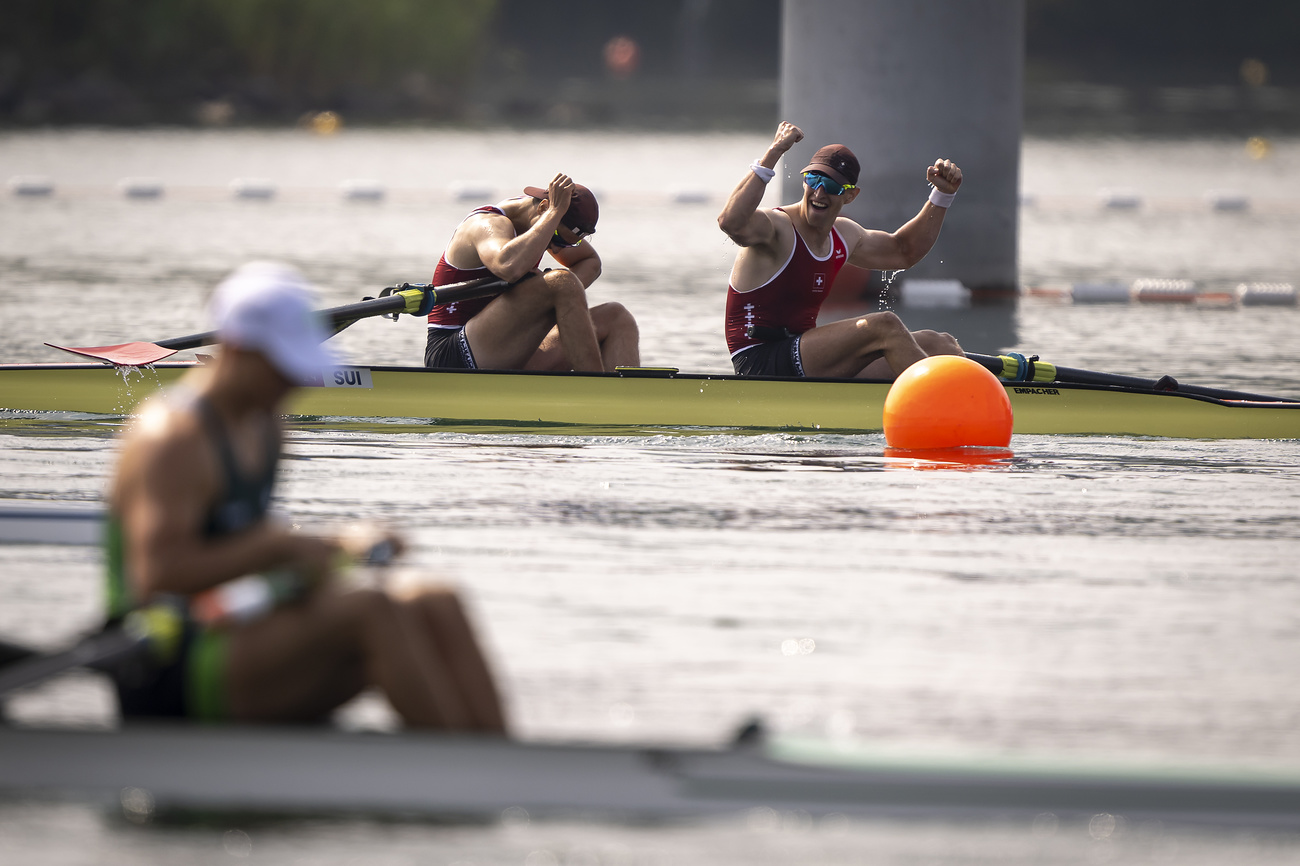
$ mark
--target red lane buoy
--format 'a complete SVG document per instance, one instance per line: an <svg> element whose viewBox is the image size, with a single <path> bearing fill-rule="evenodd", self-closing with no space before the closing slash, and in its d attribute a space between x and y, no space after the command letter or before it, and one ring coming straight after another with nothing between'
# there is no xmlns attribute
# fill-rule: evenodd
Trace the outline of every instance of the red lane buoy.
<svg viewBox="0 0 1300 866"><path fill-rule="evenodd" d="M963 356L937 355L922 359L898 376L886 396L883 413L883 426L888 446L904 449L943 449L969 446L1006 447L1010 442L1013 424L1011 404L1002 383L982 365Z"/></svg>

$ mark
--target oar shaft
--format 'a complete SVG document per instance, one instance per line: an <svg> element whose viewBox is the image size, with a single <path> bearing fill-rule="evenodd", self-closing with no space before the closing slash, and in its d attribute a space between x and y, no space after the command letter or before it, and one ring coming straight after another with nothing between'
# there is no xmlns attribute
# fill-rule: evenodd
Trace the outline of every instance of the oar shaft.
<svg viewBox="0 0 1300 866"><path fill-rule="evenodd" d="M98 669L108 669L118 662L142 652L150 638L119 629L92 636L71 649L50 655L34 654L27 658L13 662L0 669L0 698L20 689L46 681L64 672L83 667Z"/></svg>
<svg viewBox="0 0 1300 866"><path fill-rule="evenodd" d="M1102 386L1116 386L1156 392L1170 390L1176 393L1208 397L1216 399L1262 402L1275 402L1278 398L1269 396L1232 390L1179 383L1172 389L1163 387L1160 380L1051 365L1055 372L1054 380L1063 383ZM1002 357L968 353L967 356L998 375L1003 374L1005 363ZM1037 384L1041 385L1042 381L1038 379Z"/></svg>
<svg viewBox="0 0 1300 866"><path fill-rule="evenodd" d="M423 307L445 304L498 294L509 287L508 283L494 276L489 276L474 280L437 287L421 284L393 287L392 294L323 310L321 314L330 333L335 333L358 319L398 313L415 313ZM154 341L156 345L166 349L183 350L212 345L219 341L216 330L197 334ZM426 296L431 298L432 304L425 304Z"/></svg>

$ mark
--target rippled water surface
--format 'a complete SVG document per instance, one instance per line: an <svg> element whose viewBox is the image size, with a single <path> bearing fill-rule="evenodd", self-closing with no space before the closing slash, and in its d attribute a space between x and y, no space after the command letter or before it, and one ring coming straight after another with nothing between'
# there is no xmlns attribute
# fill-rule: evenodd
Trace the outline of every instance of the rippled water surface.
<svg viewBox="0 0 1300 866"><path fill-rule="evenodd" d="M852 737L905 752L955 748L1300 765L1300 580L1300 451L1296 443L1015 436L1013 457L982 466L944 465L885 457L882 436L733 435L602 437L346 432L294 429L278 505L308 525L371 517L405 527L415 544L404 568L413 579L445 578L463 587L502 679L516 731L522 737L719 744L754 714L778 731ZM447 234L471 204L456 199L453 184L480 184L501 196L569 165L580 143L584 181L603 194L598 248L606 269L592 296L623 301L641 320L645 362L704 372L728 369L720 331L724 288L733 250L712 224L720 200L766 136L513 136L518 157L491 179L469 173L476 138L464 133L354 132L325 141L296 133L67 132L0 135L0 174L48 174L61 184L49 200L0 199L0 360L58 360L42 341L95 345L200 331L203 293L239 261L266 255L299 263L337 304L397 281L427 279ZM457 828L327 821L265 826L130 828L82 805L0 805L0 849L24 862L259 862L372 863L851 863L1300 862L1300 838L1286 834L1128 824L1101 836L1083 823L894 821L823 822L755 813L727 821L654 827L540 822ZM1241 281L1299 279L1297 142L1276 142L1270 164L1251 163L1235 140L1185 142L1027 141L1022 184L1041 198L1022 212L1021 265L1025 285L1150 276L1190 277L1218 289ZM1064 364L1300 396L1296 309L1068 305L1027 297L1015 308L970 311L968 349L1025 349ZM0 636L55 647L92 623L101 609L99 552L90 548L0 545ZM117 419L44 421L0 417L0 498L98 501L111 471ZM14 700L10 715L31 723L112 724L114 708L102 682L80 675ZM362 363L417 363L424 336L418 322L366 321L344 333L341 349ZM1254 212L1218 215L1196 204L1205 190L1229 187L1257 197ZM1133 214L1096 208L1097 188L1143 186L1152 206ZM231 201L224 184L236 176L271 177L282 189L272 202ZM112 186L128 175L161 176L170 186L160 201L124 201ZM375 177L392 190L381 204L343 203L335 185L352 177ZM391 726L383 702L364 698L343 714L347 725ZM712 202L675 205L672 193L689 176Z"/></svg>

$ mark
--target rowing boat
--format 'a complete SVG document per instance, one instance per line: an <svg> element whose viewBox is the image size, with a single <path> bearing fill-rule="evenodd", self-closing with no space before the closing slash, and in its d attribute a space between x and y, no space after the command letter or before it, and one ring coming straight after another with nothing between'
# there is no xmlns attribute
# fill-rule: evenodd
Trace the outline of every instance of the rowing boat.
<svg viewBox="0 0 1300 866"><path fill-rule="evenodd" d="M632 819L708 816L759 808L823 815L832 813L950 817L1052 813L1061 816L1108 814L1165 819L1295 826L1300 824L1300 773L1276 768L1187 767L962 755L903 756L830 741L750 736L727 748L681 748L629 745L524 742L462 735L345 732L330 728L226 727L154 724L109 730L0 728L0 796L11 798L78 798L123 804L131 818L146 819L157 813L197 811L280 814L358 813L479 819L518 809L537 816L592 816Z"/></svg>
<svg viewBox="0 0 1300 866"><path fill-rule="evenodd" d="M889 381L849 379L789 379L682 373L671 367L621 368L612 374L433 369L389 366L342 366L322 372L320 385L298 390L288 412L319 425L339 427L407 425L418 428L589 433L655 431L880 432ZM1143 435L1186 438L1300 438L1300 400L1180 384L1168 376L1155 380L1060 367L1018 354L991 356L967 355L1004 380L1014 415L1015 434ZM212 331L164 340L79 348L54 346L101 363L0 365L0 410L127 415L150 394L174 382L194 364L160 363L178 351L212 345L219 336ZM334 334L367 317L424 316L435 306L508 289L500 279L487 277L441 287L405 284L385 288L377 297L319 312Z"/></svg>
<svg viewBox="0 0 1300 866"><path fill-rule="evenodd" d="M419 429L533 432L762 431L863 433L880 431L888 381L817 379L787 380L681 373L669 368L640 368L607 374L432 370L420 367L346 366L327 372L320 387L303 388L292 400L289 412L316 425L338 427L407 425ZM1004 383L1013 409L1015 434L1139 435L1184 438L1300 439L1300 401L1209 389L1164 391L1126 385L1032 381ZM173 384L194 364L162 363L138 368L117 368L100 364L0 365L0 409L22 412L71 412L123 416L160 388Z"/></svg>

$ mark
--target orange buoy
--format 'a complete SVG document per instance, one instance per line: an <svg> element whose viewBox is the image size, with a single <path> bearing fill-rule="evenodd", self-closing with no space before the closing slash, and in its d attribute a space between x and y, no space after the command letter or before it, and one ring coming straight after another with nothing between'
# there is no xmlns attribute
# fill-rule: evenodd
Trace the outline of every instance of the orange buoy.
<svg viewBox="0 0 1300 866"><path fill-rule="evenodd" d="M1005 388L991 372L976 362L961 356L937 355L922 359L899 375L886 396L883 413L883 425L887 443L892 447L906 449L942 449L969 446L1004 447L1009 444L1013 425L1012 409Z"/></svg>

